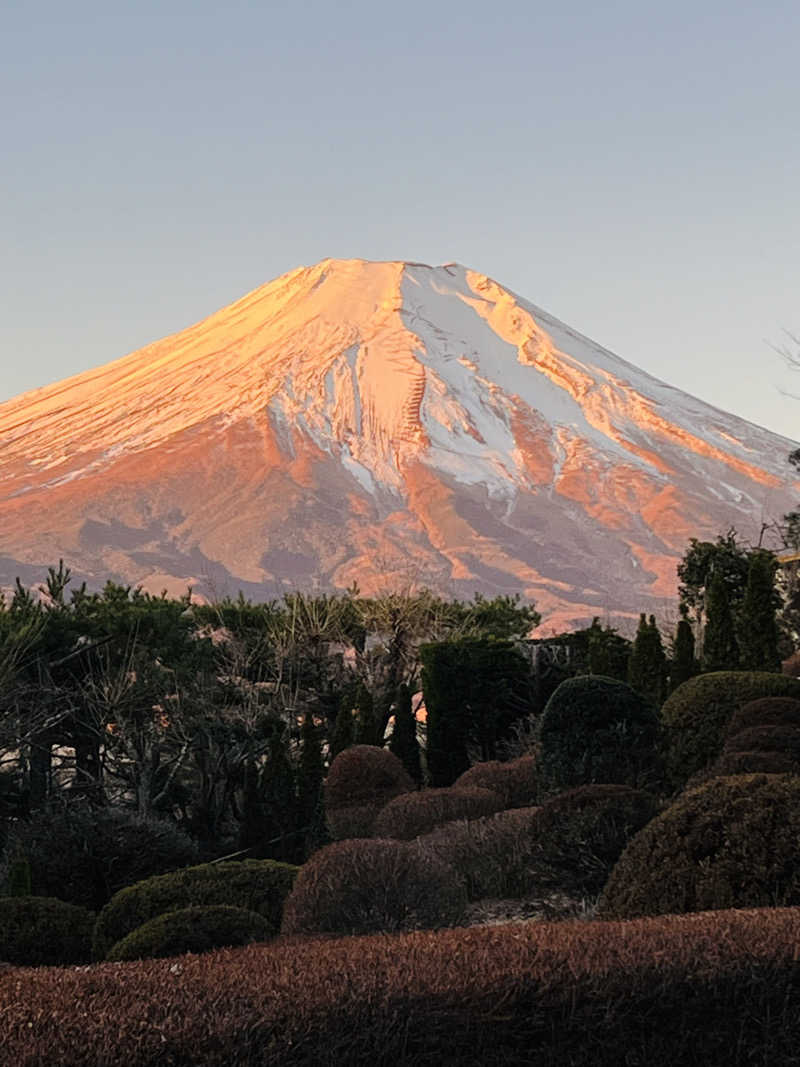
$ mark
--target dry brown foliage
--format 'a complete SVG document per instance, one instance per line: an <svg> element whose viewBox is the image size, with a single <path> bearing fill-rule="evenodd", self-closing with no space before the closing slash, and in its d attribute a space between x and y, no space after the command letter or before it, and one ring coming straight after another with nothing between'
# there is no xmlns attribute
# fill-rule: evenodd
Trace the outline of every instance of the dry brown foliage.
<svg viewBox="0 0 800 1067"><path fill-rule="evenodd" d="M428 789L399 796L390 801L375 818L374 831L378 836L403 840L411 840L449 822L459 819L473 819L493 814L502 809L503 805L501 798L495 793L487 789L475 788L458 788L454 787Z"/></svg>
<svg viewBox="0 0 800 1067"><path fill-rule="evenodd" d="M725 735L729 739L744 730L757 727L772 726L791 726L800 727L800 700L784 697L768 697L751 701L735 711L726 728Z"/></svg>
<svg viewBox="0 0 800 1067"><path fill-rule="evenodd" d="M504 808L523 808L535 803L538 795L538 782L535 756L527 755L507 762L495 761L478 762L461 775L454 783L454 788L478 787L491 790L501 796Z"/></svg>
<svg viewBox="0 0 800 1067"><path fill-rule="evenodd" d="M0 1043L5 1061L27 1067L96 1067L100 1064L151 1067L155 1064L214 1067L336 1067L364 1062L376 1065L497 1064L501 1067L588 1067L777 1064L796 1063L800 1029L800 990L796 981L800 920L799 909L766 909L618 922L527 924L342 939L288 939L271 944L172 959L70 969L10 970L0 973Z"/></svg>
<svg viewBox="0 0 800 1067"><path fill-rule="evenodd" d="M324 786L325 812L331 836L337 840L352 837L365 837L371 834L374 820L381 808L394 797L415 790L416 786L399 759L390 751L369 745L354 745L340 752L332 762Z"/></svg>

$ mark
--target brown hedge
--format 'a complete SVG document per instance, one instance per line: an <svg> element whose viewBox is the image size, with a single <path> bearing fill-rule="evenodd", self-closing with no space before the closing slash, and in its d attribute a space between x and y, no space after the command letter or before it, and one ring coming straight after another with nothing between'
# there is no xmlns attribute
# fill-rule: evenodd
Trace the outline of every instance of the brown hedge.
<svg viewBox="0 0 800 1067"><path fill-rule="evenodd" d="M369 745L354 745L340 752L333 760L324 784L325 811L329 829L334 839L370 836L375 816L386 803L398 795L414 791L416 786L400 760L388 750Z"/></svg>
<svg viewBox="0 0 800 1067"><path fill-rule="evenodd" d="M787 774L800 775L800 763L790 757L775 751L758 751L754 752L725 752L715 761L692 776L687 785L687 790L698 788L714 778L727 777L744 774Z"/></svg>
<svg viewBox="0 0 800 1067"><path fill-rule="evenodd" d="M537 762L535 756L523 756L507 762L503 762L495 760L476 763L453 782L453 788L469 788L476 787L491 790L502 798L504 808L508 809L528 807L536 802L538 794Z"/></svg>
<svg viewBox="0 0 800 1067"><path fill-rule="evenodd" d="M767 725L750 727L728 737L723 750L723 754L745 752L760 752L779 753L797 762L800 758L800 728L786 725Z"/></svg>
<svg viewBox="0 0 800 1067"><path fill-rule="evenodd" d="M378 836L403 840L409 840L430 832L438 826L459 819L472 819L493 814L501 810L503 806L502 799L495 793L487 789L473 788L458 788L454 787L428 789L396 797L385 806L376 817L374 831Z"/></svg>
<svg viewBox="0 0 800 1067"><path fill-rule="evenodd" d="M434 928L452 925L463 917L466 904L465 890L456 872L435 856L422 854L406 841L370 839L335 842L319 850L302 867L285 905L282 932L292 934L347 934Z"/></svg>
<svg viewBox="0 0 800 1067"><path fill-rule="evenodd" d="M359 1063L412 1067L439 1064L557 1067L672 1067L676 1064L741 1066L796 1064L800 1037L800 986L797 981L797 945L800 941L800 909L765 909L619 922L524 924L360 938L295 940L161 961L102 965L72 970L0 971L0 1042L6 1062L32 1067L94 1067L104 1064L230 1067L335 1067Z"/></svg>
<svg viewBox="0 0 800 1067"><path fill-rule="evenodd" d="M746 729L763 726L791 726L800 727L800 700L786 697L767 697L748 702L734 712L726 728L725 737L731 737Z"/></svg>

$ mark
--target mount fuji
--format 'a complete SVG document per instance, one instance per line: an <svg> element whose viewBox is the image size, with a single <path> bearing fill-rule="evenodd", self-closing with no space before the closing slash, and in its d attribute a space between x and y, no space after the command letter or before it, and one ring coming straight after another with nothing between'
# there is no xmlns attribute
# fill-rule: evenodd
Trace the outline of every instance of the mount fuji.
<svg viewBox="0 0 800 1067"><path fill-rule="evenodd" d="M426 585L450 597L517 592L536 601L547 630L578 624L596 616L616 618L669 611L676 595L676 564L691 537L711 538L733 526L745 538L795 506L799 489L786 459L796 443L701 402L636 368L480 273L456 264L433 267L415 263L328 260L286 273L194 326L106 365L0 404L0 586L40 578L62 556L77 578L96 588L108 579L176 595L190 585L207 599L242 592L262 600L295 588L324 591L358 585L364 593Z"/></svg>

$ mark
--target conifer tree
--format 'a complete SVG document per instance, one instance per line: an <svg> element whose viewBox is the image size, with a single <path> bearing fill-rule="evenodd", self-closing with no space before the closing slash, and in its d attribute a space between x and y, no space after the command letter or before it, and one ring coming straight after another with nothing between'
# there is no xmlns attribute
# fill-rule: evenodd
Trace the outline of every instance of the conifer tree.
<svg viewBox="0 0 800 1067"><path fill-rule="evenodd" d="M778 648L778 629L776 615L779 599L775 590L775 577L778 564L773 553L761 549L752 553L749 560L747 582L740 617L740 661L743 669L758 671L780 671L781 663Z"/></svg>
<svg viewBox="0 0 800 1067"><path fill-rule="evenodd" d="M356 743L381 747L383 741L382 732L375 711L374 700L369 690L361 683L356 696L356 706L358 710L355 728L355 737Z"/></svg>
<svg viewBox="0 0 800 1067"><path fill-rule="evenodd" d="M409 687L404 684L398 688L394 712L394 726L390 741L389 748L401 761L415 783L420 784L422 780L422 775L419 744L417 736L416 723L412 707L412 697Z"/></svg>
<svg viewBox="0 0 800 1067"><path fill-rule="evenodd" d="M648 618L642 612L630 657L628 669L628 684L643 696L647 697L656 707L660 707L664 696L665 657L660 634L653 615Z"/></svg>
<svg viewBox="0 0 800 1067"><path fill-rule="evenodd" d="M697 673L697 664L695 658L695 643L694 636L685 605L682 609L682 616L678 623L674 641L672 662L670 672L670 692Z"/></svg>
<svg viewBox="0 0 800 1067"><path fill-rule="evenodd" d="M348 687L340 698L338 711L330 744L330 757L331 761L342 751L355 743L355 733L353 696Z"/></svg>
<svg viewBox="0 0 800 1067"><path fill-rule="evenodd" d="M301 748L298 778L298 803L297 807L298 829L303 837L305 846L303 858L305 858L325 841L322 795L324 768L319 727L315 724L311 713L306 711L301 728Z"/></svg>
<svg viewBox="0 0 800 1067"><path fill-rule="evenodd" d="M253 858L272 858L285 861L294 861L298 851L296 834L297 804L295 777L283 724L276 724L269 746L267 759L262 768L253 762L246 767L243 803L243 818L240 834L240 848L249 850Z"/></svg>
<svg viewBox="0 0 800 1067"><path fill-rule="evenodd" d="M729 599L727 585L720 570L715 570L707 589L706 598L706 623L703 644L702 662L704 671L735 670L739 663L739 652L734 629L734 624Z"/></svg>

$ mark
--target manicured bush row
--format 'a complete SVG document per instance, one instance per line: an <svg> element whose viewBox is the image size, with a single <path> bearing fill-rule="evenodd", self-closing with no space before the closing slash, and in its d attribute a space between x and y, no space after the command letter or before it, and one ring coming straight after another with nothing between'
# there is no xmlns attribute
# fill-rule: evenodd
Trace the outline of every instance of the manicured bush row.
<svg viewBox="0 0 800 1067"><path fill-rule="evenodd" d="M91 958L92 933L95 917L93 912L53 898L25 896L19 897L0 897L0 962L26 966L79 964L88 962Z"/></svg>
<svg viewBox="0 0 800 1067"><path fill-rule="evenodd" d="M335 842L317 851L302 868L286 902L282 931L291 934L335 933L348 934L434 928L451 925L463 917L467 895L457 873L435 856L422 853L405 841L372 839Z"/></svg>
<svg viewBox="0 0 800 1067"><path fill-rule="evenodd" d="M204 864L145 880L116 894L97 917L93 942L94 959L103 960L113 945L150 920L167 912L187 907L206 905L229 905L255 912L263 917L275 933L280 928L283 906L299 868L270 860L246 860L241 862L225 862Z"/></svg>
<svg viewBox="0 0 800 1067"><path fill-rule="evenodd" d="M800 759L800 728L789 725L752 726L728 737L722 754L745 752L761 752L778 753L796 762Z"/></svg>
<svg viewBox="0 0 800 1067"><path fill-rule="evenodd" d="M693 775L687 784L687 790L697 788L714 778L727 777L744 774L789 774L800 775L800 762L779 752L771 751L757 751L755 752L724 752L716 760Z"/></svg>
<svg viewBox="0 0 800 1067"><path fill-rule="evenodd" d="M786 697L800 700L800 680L772 673L722 671L698 676L683 683L665 701L660 714L666 748L666 770L672 785L679 790L692 776L713 761L721 752L727 727L737 712L752 701L766 697Z"/></svg>
<svg viewBox="0 0 800 1067"><path fill-rule="evenodd" d="M222 947L243 945L268 940L273 936L274 929L263 917L254 912L231 906L218 905L191 907L168 912L146 922L114 945L105 957L110 961L124 961L175 956L189 952L198 953Z"/></svg>
<svg viewBox="0 0 800 1067"><path fill-rule="evenodd" d="M390 751L370 745L353 745L339 753L333 760L324 784L324 798L326 818L331 836L337 840L352 837L365 837L371 834L375 818L383 806L396 796L413 791L416 787L401 761Z"/></svg>
<svg viewBox="0 0 800 1067"><path fill-rule="evenodd" d="M725 730L725 736L730 737L746 729L762 726L789 726L800 727L800 700L786 697L767 697L748 702L733 713Z"/></svg>
<svg viewBox="0 0 800 1067"><path fill-rule="evenodd" d="M502 799L495 793L487 789L472 787L457 788L453 787L428 789L395 797L379 813L374 824L374 833L380 837L409 840L429 832L442 824L463 818L470 819L494 814L503 808Z"/></svg>
<svg viewBox="0 0 800 1067"><path fill-rule="evenodd" d="M793 775L751 775L717 778L682 795L634 837L612 871L599 902L599 914L613 919L729 908L800 905L800 866L797 862L797 843L800 838L800 778Z"/></svg>
<svg viewBox="0 0 800 1067"><path fill-rule="evenodd" d="M508 809L528 807L536 802L538 790L537 762L535 756L525 756L505 762L495 760L476 763L453 782L453 788L479 788L491 790L502 798L504 808Z"/></svg>
<svg viewBox="0 0 800 1067"><path fill-rule="evenodd" d="M798 909L766 909L618 922L523 924L342 939L300 939L167 960L98 965L87 970L0 972L0 1045L8 1062L34 1067L84 1067L123 1062L129 1067L167 1063L216 1067L340 1067L344 1064L408 1067L426 1064L580 1067L795 1064L800 1043L800 988L797 981Z"/></svg>

